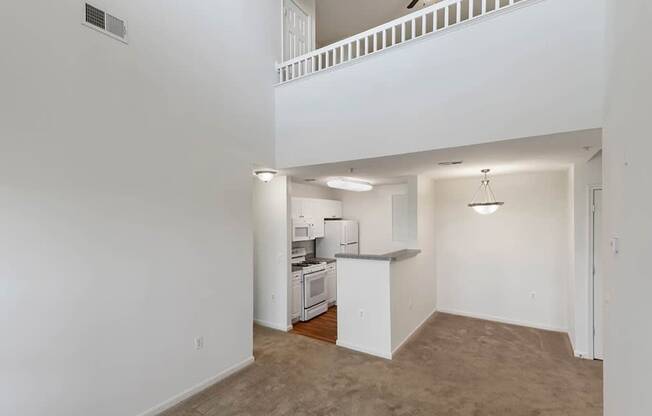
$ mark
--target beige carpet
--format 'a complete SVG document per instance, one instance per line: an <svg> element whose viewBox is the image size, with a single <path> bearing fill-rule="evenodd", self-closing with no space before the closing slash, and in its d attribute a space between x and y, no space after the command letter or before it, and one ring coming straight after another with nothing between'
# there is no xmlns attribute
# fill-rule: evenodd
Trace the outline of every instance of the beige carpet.
<svg viewBox="0 0 652 416"><path fill-rule="evenodd" d="M390 361L346 350L327 343L305 337L256 327L254 354L257 362L245 370L197 395L167 412L166 416L289 415L363 415L374 416L397 415L476 416L602 416L602 363L572 358L567 335L443 314L438 314L427 322L419 333Z"/></svg>

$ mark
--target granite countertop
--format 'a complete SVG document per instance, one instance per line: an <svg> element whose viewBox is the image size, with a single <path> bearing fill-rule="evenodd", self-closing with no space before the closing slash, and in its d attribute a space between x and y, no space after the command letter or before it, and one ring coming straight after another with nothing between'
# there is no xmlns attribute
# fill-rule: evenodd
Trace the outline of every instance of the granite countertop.
<svg viewBox="0 0 652 416"><path fill-rule="evenodd" d="M342 253L334 255L338 259L342 258L345 259L355 259L368 260L389 261L391 262L404 260L409 258L414 257L421 253L421 249L406 249L397 251L379 255L369 254L346 254Z"/></svg>

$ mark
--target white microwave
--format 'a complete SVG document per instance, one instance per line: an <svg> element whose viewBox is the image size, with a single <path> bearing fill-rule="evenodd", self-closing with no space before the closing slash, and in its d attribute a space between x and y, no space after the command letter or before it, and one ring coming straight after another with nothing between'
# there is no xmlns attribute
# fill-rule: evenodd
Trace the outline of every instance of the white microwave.
<svg viewBox="0 0 652 416"><path fill-rule="evenodd" d="M293 219L292 224L292 241L306 241L315 239L314 228L314 224L308 219L303 218L301 219Z"/></svg>

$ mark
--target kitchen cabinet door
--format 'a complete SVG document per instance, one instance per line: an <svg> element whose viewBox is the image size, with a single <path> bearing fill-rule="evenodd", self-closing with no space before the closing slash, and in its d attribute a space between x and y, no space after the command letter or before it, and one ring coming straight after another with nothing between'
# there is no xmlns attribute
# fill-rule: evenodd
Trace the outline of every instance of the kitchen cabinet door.
<svg viewBox="0 0 652 416"><path fill-rule="evenodd" d="M323 213L325 219L337 219L342 218L342 202L334 200L323 200Z"/></svg>
<svg viewBox="0 0 652 416"><path fill-rule="evenodd" d="M301 280L293 280L292 285L292 313L291 315L293 320L299 318L301 314Z"/></svg>
<svg viewBox="0 0 652 416"><path fill-rule="evenodd" d="M328 301L329 304L336 303L337 299L337 271L336 264L328 264L327 273Z"/></svg>
<svg viewBox="0 0 652 416"><path fill-rule="evenodd" d="M291 218L294 219L299 219L303 217L303 198L298 198L295 197L291 198Z"/></svg>

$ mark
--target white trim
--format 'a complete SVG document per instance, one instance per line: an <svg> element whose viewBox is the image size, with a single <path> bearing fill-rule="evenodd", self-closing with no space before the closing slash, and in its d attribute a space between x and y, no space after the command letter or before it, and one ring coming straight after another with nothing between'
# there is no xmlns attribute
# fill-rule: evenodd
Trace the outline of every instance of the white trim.
<svg viewBox="0 0 652 416"><path fill-rule="evenodd" d="M544 330L564 333L568 334L568 328L557 327L544 324L540 324L507 318L500 317L486 314L480 314L465 312L457 310L443 308L439 308L438 312L472 318L485 320L514 325Z"/></svg>
<svg viewBox="0 0 652 416"><path fill-rule="evenodd" d="M288 332L293 328L292 325L280 324L275 323L267 321L256 319L254 319L254 323L261 326L268 328L277 330L285 332Z"/></svg>
<svg viewBox="0 0 652 416"><path fill-rule="evenodd" d="M593 360L593 359L589 353L578 351L574 351L574 356L577 358L589 360Z"/></svg>
<svg viewBox="0 0 652 416"><path fill-rule="evenodd" d="M392 359L392 354L388 353L380 352L361 347L338 340L336 342L337 346L364 353L367 354L376 356L390 360Z"/></svg>
<svg viewBox="0 0 652 416"><path fill-rule="evenodd" d="M159 404L138 415L140 416L155 416L166 410L171 408L184 400L238 372L241 370L254 363L254 357L252 356L243 361L225 370L210 378L205 380L175 396Z"/></svg>
<svg viewBox="0 0 652 416"><path fill-rule="evenodd" d="M593 237L594 223L594 213L593 209L594 201L594 192L597 190L603 190L603 185L588 185L588 208L589 212L588 241L588 270L589 276L588 285L588 305L589 309L588 320L589 347L591 352L587 354L587 358L595 360L596 359L595 350L595 342L594 327L595 323L594 310L594 280L595 276L593 275L594 259Z"/></svg>
<svg viewBox="0 0 652 416"><path fill-rule="evenodd" d="M419 324L405 339L401 341L397 347L392 351L392 356L396 354L414 335L418 332L425 323L437 313L437 309L435 307L431 313L427 315L425 319L422 320Z"/></svg>

